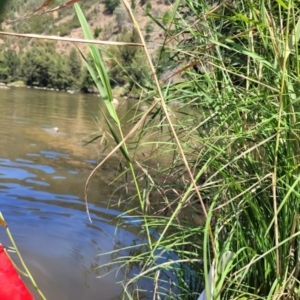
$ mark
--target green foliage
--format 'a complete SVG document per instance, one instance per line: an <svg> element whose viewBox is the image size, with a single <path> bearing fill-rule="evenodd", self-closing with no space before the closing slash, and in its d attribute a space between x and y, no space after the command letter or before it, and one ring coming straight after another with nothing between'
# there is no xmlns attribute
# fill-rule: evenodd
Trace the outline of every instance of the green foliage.
<svg viewBox="0 0 300 300"><path fill-rule="evenodd" d="M153 29L153 25L152 22L147 22L146 27L145 25L145 30L147 34L148 34L152 33L154 28Z"/></svg>
<svg viewBox="0 0 300 300"><path fill-rule="evenodd" d="M145 41L149 42L151 37L151 33L153 32L153 28L154 29L151 21L148 21L145 27L146 36L145 34Z"/></svg>
<svg viewBox="0 0 300 300"><path fill-rule="evenodd" d="M34 46L27 51L22 58L22 63L21 67L22 77L26 85L33 86L53 88L66 89L70 87L71 83L67 75L66 70L65 59L56 53L54 44L49 42L45 43L40 43L36 42Z"/></svg>
<svg viewBox="0 0 300 300"><path fill-rule="evenodd" d="M147 1L146 8L146 12L149 13L151 11L152 7L152 5L150 1Z"/></svg>
<svg viewBox="0 0 300 300"><path fill-rule="evenodd" d="M15 22L13 24L13 29L15 32L22 33L27 33L44 34L48 34L51 32L53 25L54 21L53 16L52 14L46 14L46 15L29 18L23 21Z"/></svg>
<svg viewBox="0 0 300 300"><path fill-rule="evenodd" d="M183 260L195 257L204 258L204 275L192 264L186 264L198 274L199 281L206 280L210 262L228 249L237 254L234 270L230 269L228 278L221 295L215 295L214 299L268 299L280 297L285 294L287 298L297 299L299 271L298 261L300 257L299 182L299 147L300 95L298 57L298 45L300 36L299 9L295 10L293 0L285 8L273 2L255 4L249 1L238 1L231 3L234 7L221 7L203 23L196 24L192 21L186 25L185 20L198 20L204 11L213 9L204 1L196 2L187 0L186 4L165 17L174 29L172 33L173 44L169 55L161 55L157 65L165 69L169 65L175 65L174 70L169 75L176 73L176 64L182 66L180 74L185 77L183 82L170 85L164 88L165 102L170 103L174 98L181 103L193 103L192 110L189 104L185 109L187 116L173 123L182 148L180 156L174 151L176 157L166 172L179 175L169 178L170 185L161 186L165 191L176 189L179 201L174 201L166 196L166 209L171 210L169 216L158 221L150 216L147 226L154 228L161 234L155 249L172 248ZM187 168L182 166L182 157L187 158L193 176L187 176ZM183 284L181 289L185 294L182 300L193 294ZM156 258L146 261L151 265L158 264L157 270L161 270ZM185 209L193 218L179 218ZM149 270L145 275L154 277L156 273ZM153 251L144 254L148 257L155 256ZM184 31L187 38L177 37ZM161 126L170 128L171 124L167 122ZM279 28L282 22L289 28ZM158 177L168 176L163 171ZM290 42L287 50L284 40ZM181 173L186 179L180 180ZM172 239L167 235L173 232ZM168 44L164 50L168 51Z"/></svg>
<svg viewBox="0 0 300 300"><path fill-rule="evenodd" d="M112 14L117 7L119 6L120 2L120 0L103 0L103 2L108 13Z"/></svg>
<svg viewBox="0 0 300 300"><path fill-rule="evenodd" d="M61 90L66 90L69 88L74 87L74 85L73 76L67 76L70 74L67 74L66 70L67 68L65 64L65 58L61 56L57 55L54 55L54 60L53 61L54 65L52 68L48 68L49 81L46 86L50 88L53 88Z"/></svg>
<svg viewBox="0 0 300 300"><path fill-rule="evenodd" d="M127 15L125 10L121 8L117 8L115 11L115 15L118 29L118 32L122 31L123 26L127 19Z"/></svg>
<svg viewBox="0 0 300 300"><path fill-rule="evenodd" d="M131 0L131 9L133 9L133 11L136 7L136 0Z"/></svg>
<svg viewBox="0 0 300 300"><path fill-rule="evenodd" d="M87 67L85 66L83 69L82 73L81 71L80 84L80 90L85 93L92 93L96 91L96 86L94 81ZM86 63L92 65L92 57L90 53L85 59L86 59ZM95 69L94 70L95 72Z"/></svg>
<svg viewBox="0 0 300 300"><path fill-rule="evenodd" d="M300 12L298 2L255 2L246 0L229 2L218 7L206 1L185 0L184 2L176 1L173 9L163 20L170 25L165 33L168 37L168 43L161 48L156 63L158 74L168 73L154 89L148 86L144 90L150 94L151 100L159 97L159 106L154 107L151 116L140 113L133 123L143 119L144 125L132 136L136 167L143 174L134 178L136 193L128 191L127 203L132 200L129 214L137 216L137 220L142 223L141 236L147 240L144 245L134 245L113 253L117 259L109 264L110 269L115 264L128 272L123 284L129 300L136 294L142 298L140 282L148 279L156 288L150 297L154 299L197 299L201 291L212 281L217 285L212 299L299 299L300 221L299 131L300 115L300 70L299 66ZM139 50L128 47L110 48L110 55L115 59L110 62L110 77L120 83L143 85L143 76L135 76L137 66L136 57L140 57ZM208 271L213 261L219 267L214 277L220 281L209 280ZM232 264L222 265L222 256L230 250L234 254ZM125 32L120 40L131 41L129 33ZM154 20L158 26L164 27L159 20ZM137 156L143 147L148 150ZM123 171L124 178L128 178L128 173ZM139 197L139 205L133 200ZM123 196L128 190L127 184Z"/></svg>
<svg viewBox="0 0 300 300"><path fill-rule="evenodd" d="M3 51L1 56L0 57L0 82L7 83L18 80L19 79L20 71L20 60L18 56L15 51L11 50L5 50L7 51Z"/></svg>
<svg viewBox="0 0 300 300"><path fill-rule="evenodd" d="M171 18L170 10L169 12L168 10L163 14L162 21L165 26L168 22L170 22Z"/></svg>
<svg viewBox="0 0 300 300"><path fill-rule="evenodd" d="M1 14L5 11L6 5L8 2L8 0L3 0L2 2L1 0L0 7L0 14Z"/></svg>
<svg viewBox="0 0 300 300"><path fill-rule="evenodd" d="M86 66L100 94L110 116L114 121L117 126L120 126L120 122L115 109L113 105L113 96L109 80L104 64L102 56L102 52L99 51L99 48L94 45L89 45L89 53L91 57L91 64L86 58L85 60ZM86 39L92 39L92 32L82 11L79 5L75 3L74 7L83 30L84 35ZM110 127L112 126L108 119L106 119L107 123ZM114 132L112 132L114 136Z"/></svg>
<svg viewBox="0 0 300 300"><path fill-rule="evenodd" d="M165 33L169 42L161 47L152 76L168 73L155 88L149 83L145 55L138 47L110 47L110 80L117 84L125 84L131 89L137 85L148 93L151 100L159 99L159 105L153 104L152 115L140 114L132 123L139 122L138 130L131 138L134 160L127 148L119 118L112 104L112 90L99 47L90 46L91 57L87 58L83 76L82 89L88 89L95 83L109 112L104 116L111 135L117 144L123 141L120 149L126 161L123 176L128 182L121 197L126 198L132 178L137 194L129 194L125 202L136 199L128 214L136 215L141 227L141 237L148 240L143 244L125 248L117 257L116 264L130 270L134 267L134 275L128 271L130 279L124 282L124 289L130 299L141 290L138 283L143 280L151 281L156 288L150 298L185 299L196 299L205 286L209 285L208 271L211 263L219 264L223 253L234 252L233 264L217 269L218 283L214 299L278 299L283 296L287 299L299 299L300 221L299 131L300 115L300 70L299 66L300 12L296 1L255 2L247 0L225 2L217 8L205 0L175 1L172 12L164 13L163 24L170 23ZM52 45L38 43L22 57L22 74L30 85L68 87L71 81L64 82L65 76L80 72L80 68L66 59L57 55ZM0 57L0 78L7 82L9 74L8 59L3 53ZM125 42L140 42L137 30L123 32L117 40ZM92 33L78 5L74 5L86 37L92 40ZM152 20L163 29L160 20ZM178 106L177 111L172 106L176 101ZM142 172L139 178L135 168ZM126 165L131 172L129 179ZM175 80L180 75L182 80Z"/></svg>
<svg viewBox="0 0 300 300"><path fill-rule="evenodd" d="M1 24L4 20L6 12L6 5L7 5L9 1L7 0L4 0L0 1L0 22Z"/></svg>
<svg viewBox="0 0 300 300"><path fill-rule="evenodd" d="M95 91L96 87L94 81L87 68L85 67L83 71L83 74L81 80L80 86L80 90L85 93L90 93Z"/></svg>
<svg viewBox="0 0 300 300"><path fill-rule="evenodd" d="M148 75L148 67L145 63L145 57L142 52L138 47L130 46L126 46L122 47L111 47L109 51L111 59L110 62L110 67L109 74L113 85L122 85L126 84L129 89L136 85L138 86L146 84L146 82ZM124 30L122 33L117 39L117 41L136 43L140 40L136 30L130 30L132 31Z"/></svg>
<svg viewBox="0 0 300 300"><path fill-rule="evenodd" d="M149 42L151 37L150 34L146 34L144 37L145 41L148 42Z"/></svg>
<svg viewBox="0 0 300 300"><path fill-rule="evenodd" d="M20 79L20 66L21 62L18 54L13 50L10 50L10 49L4 52L4 58L6 62L6 64L8 68L8 82L11 82L16 81Z"/></svg>
<svg viewBox="0 0 300 300"><path fill-rule="evenodd" d="M94 29L94 38L98 38L102 30L101 28L97 27Z"/></svg>
<svg viewBox="0 0 300 300"><path fill-rule="evenodd" d="M67 68L68 82L69 86L73 88L77 88L81 79L81 61L77 53L77 50L74 48L72 48L68 57L67 64Z"/></svg>
<svg viewBox="0 0 300 300"><path fill-rule="evenodd" d="M7 83L8 81L8 76L9 70L5 60L5 58L0 56L0 82Z"/></svg>
<svg viewBox="0 0 300 300"><path fill-rule="evenodd" d="M55 34L58 32L61 37L69 35L72 29L80 27L80 22L79 24L78 20L76 16L72 16L74 17L70 20L72 21L65 22L55 27L54 26L52 31L56 31L52 33L56 33Z"/></svg>
<svg viewBox="0 0 300 300"><path fill-rule="evenodd" d="M26 52L22 60L22 74L26 84L30 86L34 86L33 85L46 87L49 86L51 81L50 76L54 75L49 73L53 70L53 57L54 49L53 47L49 48L38 46L35 47L35 49L30 50Z"/></svg>

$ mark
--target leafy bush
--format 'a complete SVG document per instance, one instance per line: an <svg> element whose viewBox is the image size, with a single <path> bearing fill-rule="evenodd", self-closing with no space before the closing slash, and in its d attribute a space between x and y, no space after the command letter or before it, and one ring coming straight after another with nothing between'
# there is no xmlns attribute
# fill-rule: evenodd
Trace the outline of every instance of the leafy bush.
<svg viewBox="0 0 300 300"><path fill-rule="evenodd" d="M127 20L127 14L125 10L121 8L117 8L115 11L115 16L117 24L118 29L119 33L122 29L124 24Z"/></svg>
<svg viewBox="0 0 300 300"><path fill-rule="evenodd" d="M131 0L131 9L133 9L133 11L136 7L136 2L135 1L137 0Z"/></svg>
<svg viewBox="0 0 300 300"><path fill-rule="evenodd" d="M147 1L146 8L146 12L149 13L151 11L152 7L152 5L150 1Z"/></svg>
<svg viewBox="0 0 300 300"><path fill-rule="evenodd" d="M162 21L165 26L168 22L170 22L171 18L170 10L169 12L168 10L163 14Z"/></svg>
<svg viewBox="0 0 300 300"><path fill-rule="evenodd" d="M153 29L153 25L152 22L147 22L146 27L145 25L145 30L147 34L148 34L152 33L154 28Z"/></svg>
<svg viewBox="0 0 300 300"><path fill-rule="evenodd" d="M66 22L63 23L58 26L53 28L53 30L55 30L60 33L58 34L63 37L64 36L66 36L70 34L71 30L76 28L80 27L80 22L79 24L78 20L76 16L73 16L73 17L70 21Z"/></svg>
<svg viewBox="0 0 300 300"><path fill-rule="evenodd" d="M97 27L94 29L94 38L98 38L102 30L101 28Z"/></svg>
<svg viewBox="0 0 300 300"><path fill-rule="evenodd" d="M125 46L123 47L111 47L109 52L111 57L110 64L110 70L109 74L113 84L123 85L126 84L130 89L136 85L143 85L145 82L147 77L148 69L145 63L145 57L142 52L138 47L130 46ZM132 29L131 31L125 29L117 39L117 41L136 43L140 41L138 34L136 30Z"/></svg>
<svg viewBox="0 0 300 300"><path fill-rule="evenodd" d="M54 88L65 90L71 87L74 83L71 77L73 74L78 77L78 68L76 60L72 52L70 54L72 61L70 66L66 65L67 59L57 53L56 53L54 44L49 42L35 42L33 46L24 54L21 60L21 75L26 85L31 86ZM68 73L68 67L70 71Z"/></svg>
<svg viewBox="0 0 300 300"><path fill-rule="evenodd" d="M120 2L120 0L104 0L103 2L105 5L105 9L106 9L108 13L112 14L117 7L119 6Z"/></svg>

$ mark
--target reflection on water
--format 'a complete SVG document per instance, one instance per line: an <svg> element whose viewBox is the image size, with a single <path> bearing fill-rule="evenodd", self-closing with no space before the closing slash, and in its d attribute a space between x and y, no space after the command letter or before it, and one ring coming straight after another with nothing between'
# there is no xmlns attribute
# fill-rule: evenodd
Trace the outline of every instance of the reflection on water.
<svg viewBox="0 0 300 300"><path fill-rule="evenodd" d="M115 218L120 211L108 208L108 202L115 200L110 198L113 187L108 186L116 171L116 165L113 161L107 163L96 179L94 179L89 191L90 210L93 223L89 224L83 198L85 180L95 165L99 150L96 143L83 147L80 141L101 126L101 115L98 98L94 96L74 95L63 93L16 88L8 90L0 90L0 208L27 263L40 288L49 299L118 299L122 288L115 283L121 279L112 274L100 279L95 278L99 274L95 267L108 262L110 258L96 255L113 249L116 242L129 243L135 238L134 232L122 229L115 231ZM4 230L0 228L0 243L9 244ZM59 132L52 129L58 126Z"/></svg>

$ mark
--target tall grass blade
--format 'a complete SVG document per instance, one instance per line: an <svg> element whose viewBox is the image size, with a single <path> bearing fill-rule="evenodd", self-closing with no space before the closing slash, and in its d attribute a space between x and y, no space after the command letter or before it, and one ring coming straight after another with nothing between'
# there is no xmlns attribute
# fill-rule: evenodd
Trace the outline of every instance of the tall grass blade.
<svg viewBox="0 0 300 300"><path fill-rule="evenodd" d="M116 124L120 124L114 107L112 102L113 100L112 92L109 80L99 49L94 46L95 45L90 45L89 47L93 62L96 69L96 73L92 71L92 67L87 64L88 69L96 83L103 100L108 111L110 115L114 120ZM84 33L86 39L93 40L93 35L88 24L84 15L79 5L76 3L74 6L80 23Z"/></svg>

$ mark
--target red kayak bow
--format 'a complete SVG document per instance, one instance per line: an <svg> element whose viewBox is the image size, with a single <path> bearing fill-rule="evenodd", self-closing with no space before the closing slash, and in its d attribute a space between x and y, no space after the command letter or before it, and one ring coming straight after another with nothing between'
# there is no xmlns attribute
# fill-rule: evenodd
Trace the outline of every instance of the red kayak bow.
<svg viewBox="0 0 300 300"><path fill-rule="evenodd" d="M10 259L8 255L0 243L0 299L3 300L34 300L34 299L21 278L17 272Z"/></svg>

